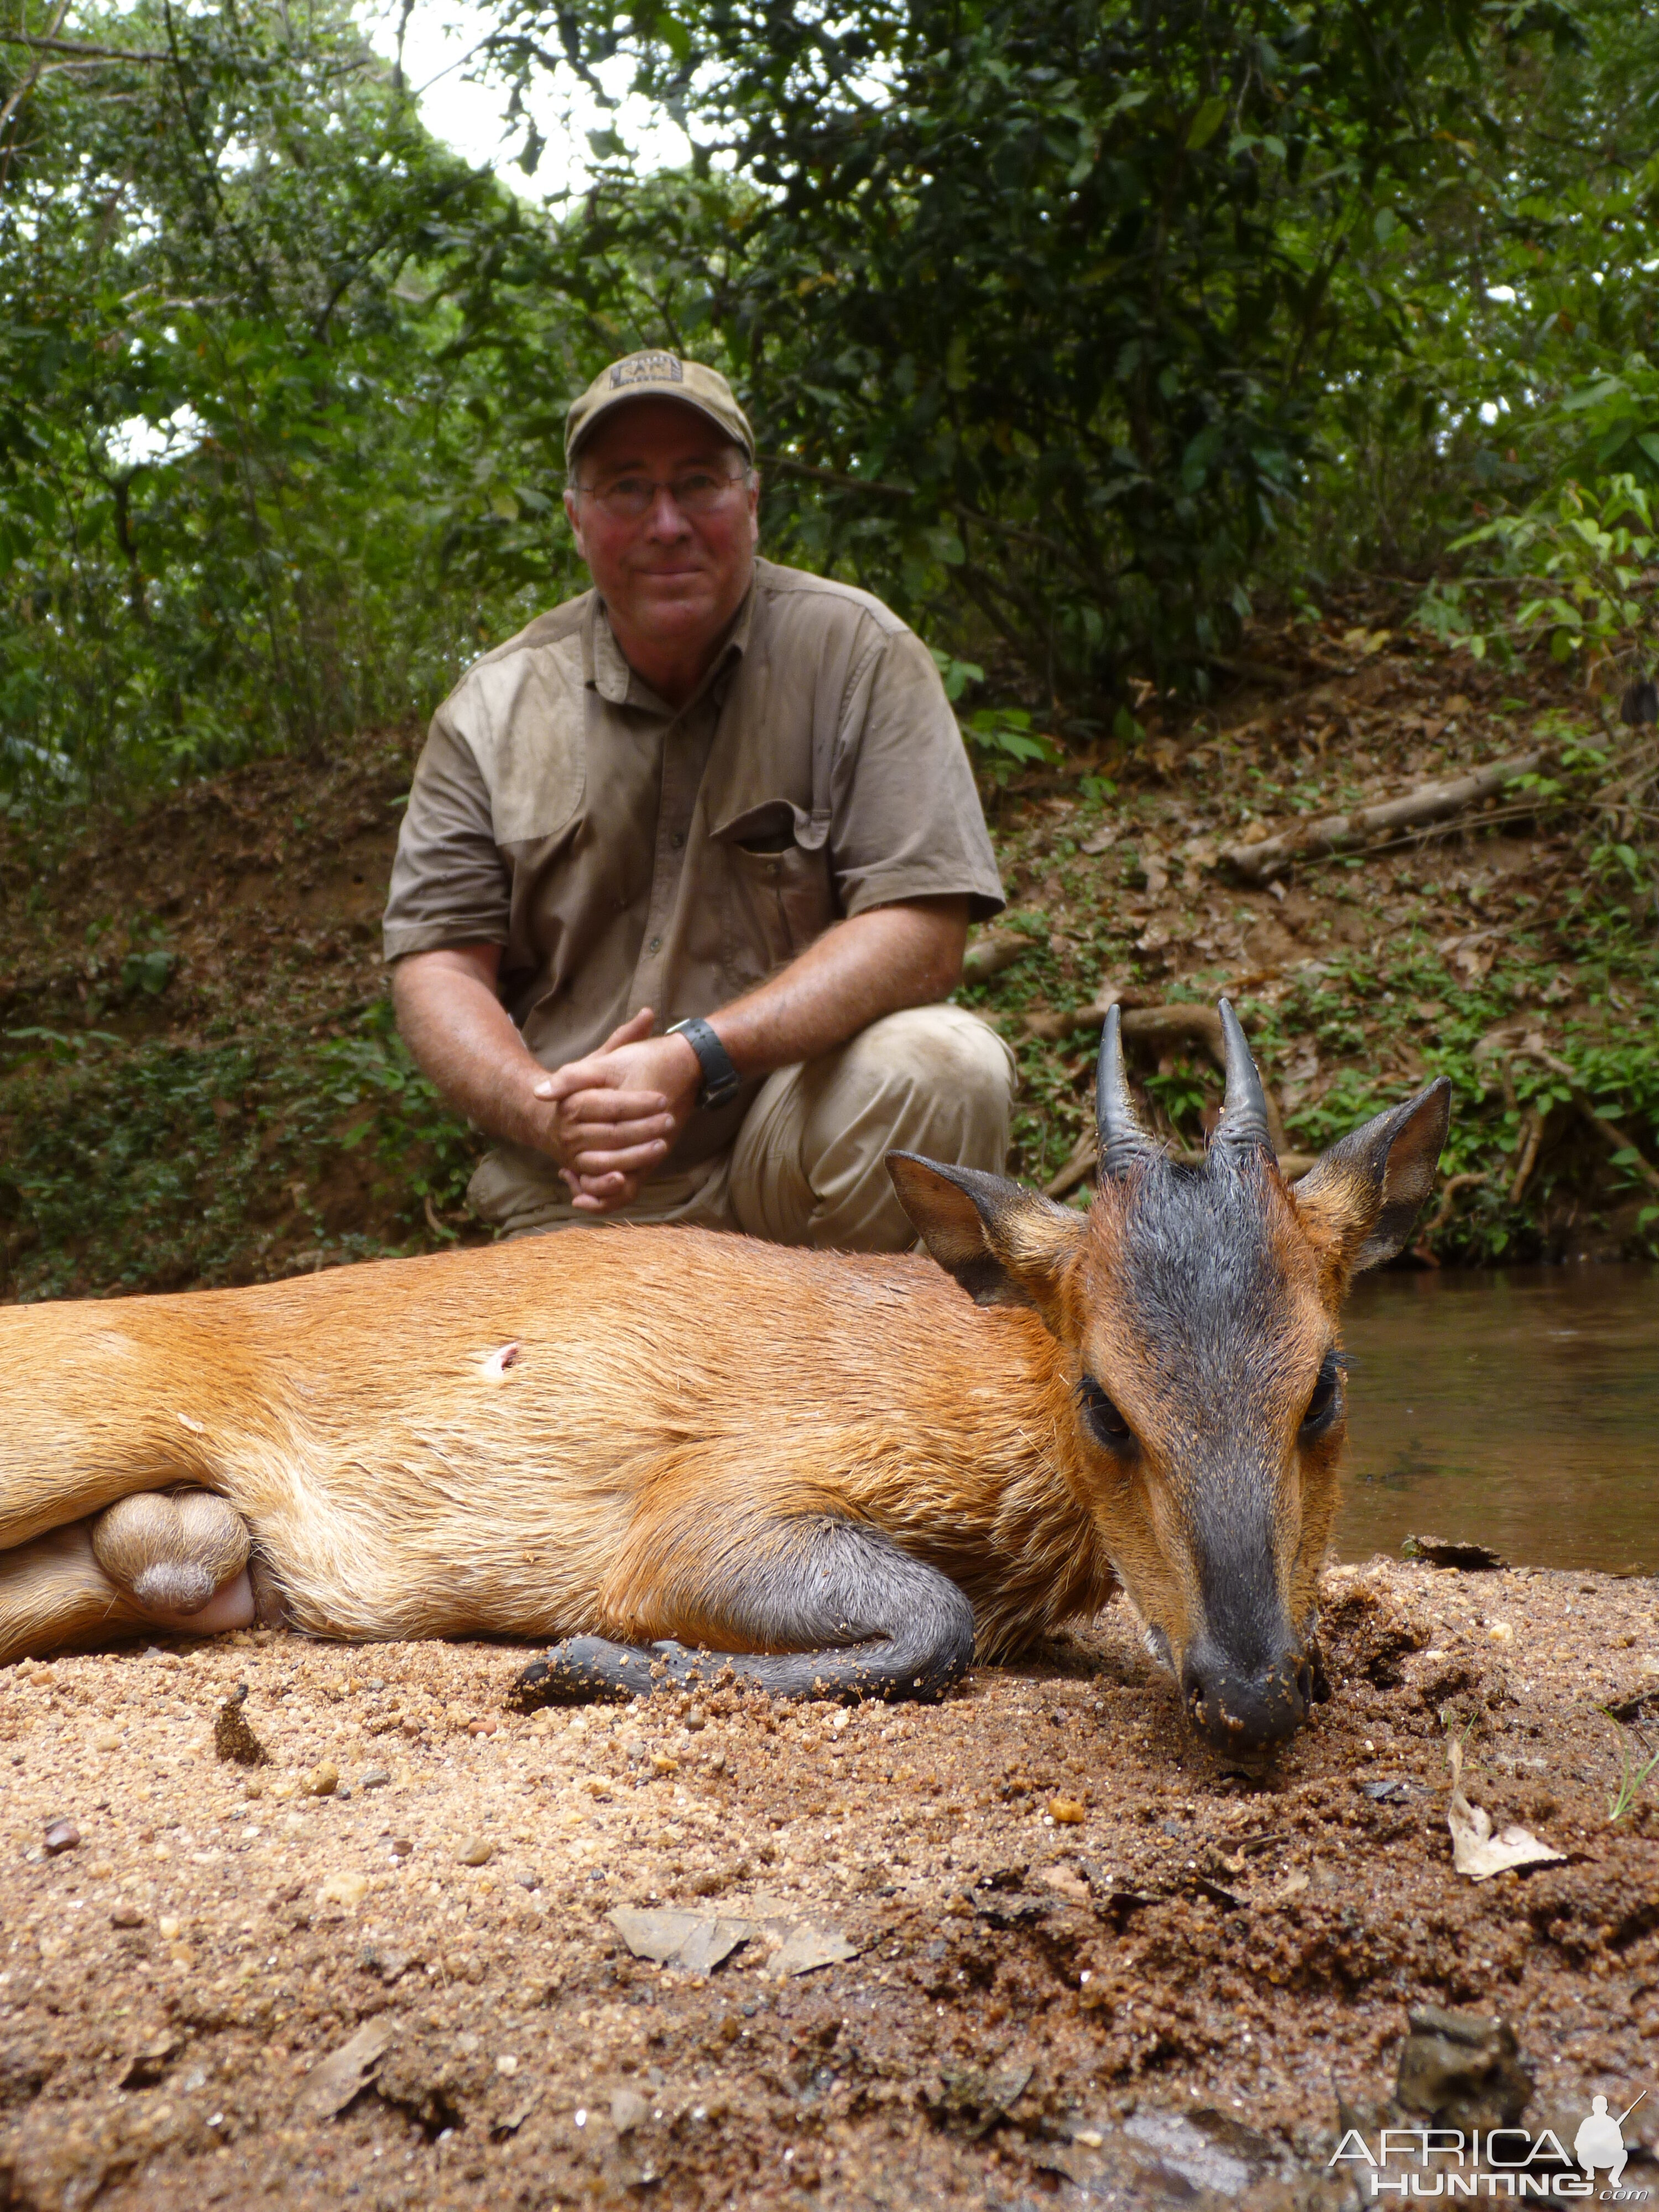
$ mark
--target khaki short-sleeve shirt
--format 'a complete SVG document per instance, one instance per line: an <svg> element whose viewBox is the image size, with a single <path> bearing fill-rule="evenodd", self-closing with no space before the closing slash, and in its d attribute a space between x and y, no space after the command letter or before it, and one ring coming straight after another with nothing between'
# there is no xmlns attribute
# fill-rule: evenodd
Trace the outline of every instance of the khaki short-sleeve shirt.
<svg viewBox="0 0 1659 2212"><path fill-rule="evenodd" d="M652 1006L660 1026L716 1010L792 959L836 919L909 898L965 893L975 921L998 913L1004 897L962 739L930 653L913 632L870 594L759 559L752 586L710 678L677 714L629 668L592 591L545 615L475 665L434 716L413 781L383 923L386 957L482 942L503 947L498 988L531 1052L550 1067L586 1054L641 1006ZM694 1116L674 1154L686 1165L729 1144L756 1086L723 1110Z"/></svg>

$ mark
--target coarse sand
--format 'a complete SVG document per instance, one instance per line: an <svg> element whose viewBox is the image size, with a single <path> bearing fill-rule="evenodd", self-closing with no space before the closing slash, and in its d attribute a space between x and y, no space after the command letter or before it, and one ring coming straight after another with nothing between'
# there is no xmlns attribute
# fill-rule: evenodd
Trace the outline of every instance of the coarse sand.
<svg viewBox="0 0 1659 2212"><path fill-rule="evenodd" d="M1387 2117L1409 2009L1430 2004L1509 2021L1534 2082L1525 2124L1573 2130L1599 2090L1619 2112L1659 2077L1659 1826L1648 1784L1615 1821L1609 1811L1659 1705L1659 1632L1652 1582L1539 1571L1465 1572L1381 1560L1328 1573L1323 1626L1333 1698L1265 1771L1230 1771L1194 1742L1123 1606L1024 1667L981 1669L934 1707L776 1705L720 1687L626 1706L515 1712L510 1690L528 1653L490 1644L340 1646L266 1632L11 1668L0 1684L0 2207L13 2212L185 2212L257 2205L486 2212L556 2205L730 2207L1345 2206L1363 2199L1331 2157L1342 2128ZM1468 1797L1565 1856L1479 1885L1454 1872L1447 1822L1449 1739L1462 1733ZM1626 2123L1626 2189L1656 2186L1655 2094ZM268 1763L242 1766L216 1753L216 1716L245 1682L239 1714Z"/></svg>

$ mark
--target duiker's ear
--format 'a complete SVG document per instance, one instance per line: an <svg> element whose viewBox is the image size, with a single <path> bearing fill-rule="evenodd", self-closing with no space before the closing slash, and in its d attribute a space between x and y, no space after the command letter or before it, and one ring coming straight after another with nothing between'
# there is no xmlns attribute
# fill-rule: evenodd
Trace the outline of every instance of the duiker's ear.
<svg viewBox="0 0 1659 2212"><path fill-rule="evenodd" d="M935 1259L980 1305L1007 1304L1032 1306L1048 1319L1056 1308L1056 1277L1085 1231L1080 1215L1003 1177L967 1168L943 1165L901 1151L887 1154L885 1162L902 1203Z"/></svg>
<svg viewBox="0 0 1659 2212"><path fill-rule="evenodd" d="M1327 1150L1292 1188L1298 1210L1313 1225L1322 1226L1337 1242L1346 1273L1370 1269L1401 1251L1430 1192L1449 1126L1450 1084L1443 1076L1413 1100L1380 1115Z"/></svg>

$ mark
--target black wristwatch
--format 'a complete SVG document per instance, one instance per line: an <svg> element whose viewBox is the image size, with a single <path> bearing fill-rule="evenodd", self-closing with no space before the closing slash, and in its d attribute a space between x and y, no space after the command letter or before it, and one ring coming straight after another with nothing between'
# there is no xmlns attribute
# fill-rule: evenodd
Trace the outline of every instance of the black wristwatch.
<svg viewBox="0 0 1659 2212"><path fill-rule="evenodd" d="M690 1018L671 1025L665 1035L683 1035L695 1053L702 1068L703 1079L695 1103L701 1111L715 1109L727 1104L741 1088L742 1079L712 1026L702 1018Z"/></svg>

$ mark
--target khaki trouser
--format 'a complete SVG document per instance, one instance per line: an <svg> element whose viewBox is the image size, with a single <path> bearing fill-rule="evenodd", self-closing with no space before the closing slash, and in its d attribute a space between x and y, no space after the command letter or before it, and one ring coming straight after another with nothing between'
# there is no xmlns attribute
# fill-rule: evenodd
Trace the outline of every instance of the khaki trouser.
<svg viewBox="0 0 1659 2212"><path fill-rule="evenodd" d="M508 1237L608 1221L690 1225L738 1231L782 1244L864 1251L906 1250L916 1238L884 1167L884 1155L894 1148L999 1173L1005 1168L1017 1067L1008 1045L984 1023L960 1008L939 1004L884 1017L821 1060L782 1069L765 1080L730 1150L685 1172L646 1181L633 1204L605 1216L575 1211L551 1161L523 1147L504 1145L481 1162L468 1191L474 1209Z"/></svg>

